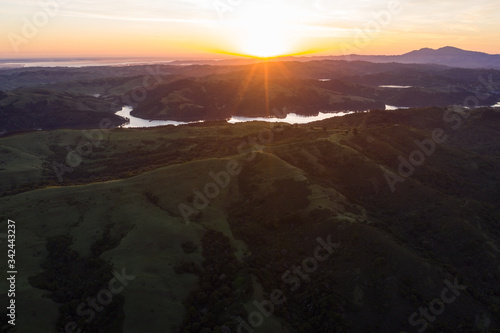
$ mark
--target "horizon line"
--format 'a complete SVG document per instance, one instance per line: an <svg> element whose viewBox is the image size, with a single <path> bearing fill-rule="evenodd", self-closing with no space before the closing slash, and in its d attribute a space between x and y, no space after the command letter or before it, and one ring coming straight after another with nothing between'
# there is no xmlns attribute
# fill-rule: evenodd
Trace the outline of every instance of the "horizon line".
<svg viewBox="0 0 500 333"><path fill-rule="evenodd" d="M11 60L15 61L24 60L52 60L56 61L61 60L102 60L106 59L111 60L138 59L154 59L156 60L165 59L165 61L190 60L220 61L234 59L273 60L291 58L303 58L340 57L359 56L363 57L384 56L388 57L395 56L401 56L416 51L427 50L425 49L436 51L447 48L451 48L463 51L470 52L480 53L488 55L500 55L500 53L490 53L482 51L472 50L468 50L448 45L437 48L423 47L400 54L328 54L302 53L270 57L260 57L234 53L218 52L214 52L213 54L187 55L153 55L149 56L141 55L130 55L100 56L96 55L54 56L25 56L17 58L10 57L6 58L0 57L0 61L7 61ZM216 56L219 56L223 58L217 58ZM212 55L216 58L211 57Z"/></svg>

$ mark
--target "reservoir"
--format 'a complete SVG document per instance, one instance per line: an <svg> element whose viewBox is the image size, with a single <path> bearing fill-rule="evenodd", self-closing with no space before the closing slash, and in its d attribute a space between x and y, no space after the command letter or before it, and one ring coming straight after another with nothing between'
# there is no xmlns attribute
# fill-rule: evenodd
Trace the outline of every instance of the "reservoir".
<svg viewBox="0 0 500 333"><path fill-rule="evenodd" d="M320 112L315 116L304 116L291 113L286 116L286 118L273 118L257 117L253 118L234 116L227 121L232 124L236 123L255 121L263 121L272 123L275 122L283 122L291 124L305 124L316 121L330 118L343 116L355 112L351 111L344 112L326 113ZM136 117L131 115L133 108L129 106L125 106L115 114L129 120L129 123L122 125L123 128L144 128L171 125L177 126L192 123L202 122L203 121L191 122L183 122L167 120L149 120Z"/></svg>

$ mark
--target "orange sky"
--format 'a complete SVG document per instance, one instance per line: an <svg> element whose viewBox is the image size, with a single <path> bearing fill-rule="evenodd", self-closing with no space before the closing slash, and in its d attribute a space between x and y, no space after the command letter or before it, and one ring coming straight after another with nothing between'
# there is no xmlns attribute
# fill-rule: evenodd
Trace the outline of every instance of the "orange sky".
<svg viewBox="0 0 500 333"><path fill-rule="evenodd" d="M265 0L121 0L56 0L28 1L0 0L0 25L3 37L0 41L0 58L100 56L188 57L213 58L222 57L212 52L223 52L256 56L271 56L312 52L336 55L351 53L364 54L400 54L424 47L436 48L448 45L466 49L500 54L500 2L496 0L481 0L467 4L462 1L398 0L379 1L357 0Z"/></svg>

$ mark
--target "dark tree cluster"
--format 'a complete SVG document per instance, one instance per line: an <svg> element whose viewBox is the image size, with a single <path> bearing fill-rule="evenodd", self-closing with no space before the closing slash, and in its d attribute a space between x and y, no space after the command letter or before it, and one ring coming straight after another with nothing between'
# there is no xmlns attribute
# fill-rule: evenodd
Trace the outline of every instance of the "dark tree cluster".
<svg viewBox="0 0 500 333"><path fill-rule="evenodd" d="M231 245L228 238L221 233L213 230L208 230L202 239L202 253L205 260L203 264L203 272L193 269L192 273L200 274L200 289L191 293L185 304L187 311L186 318L183 325L182 332L221 332L224 326L235 330L237 324L236 317L245 317L245 311L241 304L247 301L253 291L251 278L242 263L238 261L234 255L235 250ZM188 267L193 265L185 264L184 266Z"/></svg>
<svg viewBox="0 0 500 333"><path fill-rule="evenodd" d="M109 282L113 277L111 264L97 257L108 247L102 244L110 239L109 232L104 235L102 240L92 246L93 257L82 257L75 251L71 249L72 239L69 235L56 236L48 240L46 246L48 253L46 260L41 265L44 271L37 275L29 277L28 281L33 287L49 291L49 297L57 303L61 304L59 310L59 317L57 323L57 332L65 332L67 324L73 322L84 332L108 333L121 333L124 317L123 308L124 300L121 295L114 295L111 303L102 308L102 312L95 312L95 317L83 316L78 314L78 307L83 304L87 306L81 309L89 309L88 298L95 298L102 289L107 287Z"/></svg>

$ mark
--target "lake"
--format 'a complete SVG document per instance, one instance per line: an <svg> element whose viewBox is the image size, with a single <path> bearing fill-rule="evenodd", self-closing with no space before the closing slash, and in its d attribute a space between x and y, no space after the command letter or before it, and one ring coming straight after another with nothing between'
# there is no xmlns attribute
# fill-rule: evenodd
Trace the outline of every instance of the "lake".
<svg viewBox="0 0 500 333"><path fill-rule="evenodd" d="M136 117L131 115L133 108L129 106L123 106L121 111L116 112L116 115L129 119L129 123L121 126L121 127L126 128L135 128L154 127L170 125L175 125L175 126L187 124L190 122L185 122L158 120L149 120Z"/></svg>
<svg viewBox="0 0 500 333"><path fill-rule="evenodd" d="M385 106L385 110L392 110L405 109L409 109L409 107L396 106L386 105Z"/></svg>
<svg viewBox="0 0 500 333"><path fill-rule="evenodd" d="M269 123L282 122L292 124L305 124L335 117L341 117L349 114L356 113L353 111L346 111L342 112L328 113L319 112L319 114L315 116L305 116L292 113L288 114L285 118L248 117L233 116L227 122L233 124L243 122L258 121L271 122ZM129 123L122 125L123 128L139 128L156 127L170 125L178 126L193 123L203 122L204 121L189 122L185 122L166 120L149 120L136 117L131 115L133 108L129 106L124 106L121 111L116 112L117 115L129 119ZM388 110L409 109L409 107L396 106L386 105L384 109ZM500 107L500 102L492 106L493 107Z"/></svg>
<svg viewBox="0 0 500 333"><path fill-rule="evenodd" d="M338 117L353 113L353 111L345 111L347 112L325 113L321 112L315 116L303 116L292 113L288 114L286 118L273 118L257 117L253 118L247 117L240 117L234 116L227 121L232 124L236 123L253 121L278 122L283 122L291 124L305 124L334 117ZM154 127L170 125L177 126L187 124L194 122L183 122L167 120L149 120L136 117L131 115L133 108L129 106L124 106L120 111L116 112L116 115L129 119L129 123L122 125L123 128L135 128ZM201 120L196 122L202 122Z"/></svg>
<svg viewBox="0 0 500 333"><path fill-rule="evenodd" d="M392 85L381 85L378 87L383 88L400 89L405 89L412 88L412 86L408 86Z"/></svg>

